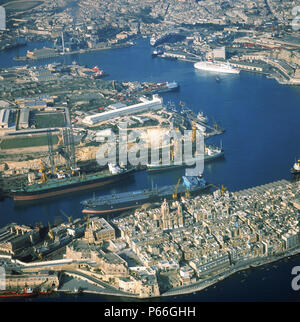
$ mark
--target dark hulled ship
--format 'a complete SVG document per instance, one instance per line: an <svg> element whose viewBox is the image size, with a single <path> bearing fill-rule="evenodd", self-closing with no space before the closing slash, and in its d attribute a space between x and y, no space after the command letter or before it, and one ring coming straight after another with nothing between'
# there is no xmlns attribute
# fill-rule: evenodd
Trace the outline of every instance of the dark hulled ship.
<svg viewBox="0 0 300 322"><path fill-rule="evenodd" d="M162 202L164 199L169 200L178 196L186 196L204 192L209 189L211 185L206 182L201 176L184 176L179 179L176 185L172 185L149 189L127 192L116 194L103 196L86 200L82 202L83 208L82 212L85 213L112 214L140 207L142 205L148 203ZM180 182L182 178L182 184Z"/></svg>
<svg viewBox="0 0 300 322"><path fill-rule="evenodd" d="M55 178L51 178L45 182L41 182L30 184L24 187L11 191L12 196L15 201L38 200L36 199L48 198L57 196L78 191L96 188L104 185L116 182L127 177L134 172L134 169L124 169L109 164L109 169L94 173L83 176L72 176L62 175Z"/></svg>

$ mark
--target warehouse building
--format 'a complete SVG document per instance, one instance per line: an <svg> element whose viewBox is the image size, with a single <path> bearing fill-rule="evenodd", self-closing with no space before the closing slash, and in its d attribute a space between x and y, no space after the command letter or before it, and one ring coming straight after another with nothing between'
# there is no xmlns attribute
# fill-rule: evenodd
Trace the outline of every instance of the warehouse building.
<svg viewBox="0 0 300 322"><path fill-rule="evenodd" d="M14 101L19 105L20 108L37 108L35 109L45 108L49 105L47 104L52 104L55 102L56 96L42 95L38 97L28 98L19 98Z"/></svg>
<svg viewBox="0 0 300 322"><path fill-rule="evenodd" d="M29 123L30 109L28 108L24 108L20 110L19 126L20 128L25 129L29 127Z"/></svg>
<svg viewBox="0 0 300 322"><path fill-rule="evenodd" d="M9 122L10 110L8 109L2 109L0 112L0 128L8 128L9 126Z"/></svg>
<svg viewBox="0 0 300 322"><path fill-rule="evenodd" d="M139 98L142 102L134 105L128 106L114 110L109 111L88 116L83 119L83 123L87 124L88 125L93 125L98 123L104 121L118 117L124 116L140 112L144 112L146 111L162 109L163 107L162 102L163 104L163 102L162 98L157 95L153 95L153 96L152 100L149 100L144 97Z"/></svg>

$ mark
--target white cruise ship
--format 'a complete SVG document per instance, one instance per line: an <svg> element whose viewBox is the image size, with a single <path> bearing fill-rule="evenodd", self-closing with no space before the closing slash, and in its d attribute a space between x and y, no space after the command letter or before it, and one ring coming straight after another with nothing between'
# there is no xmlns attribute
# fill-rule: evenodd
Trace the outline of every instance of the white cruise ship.
<svg viewBox="0 0 300 322"><path fill-rule="evenodd" d="M240 70L232 66L228 63L225 63L215 62L211 60L207 60L209 61L200 61L194 64L194 67L197 69L204 70L212 72L221 73L232 73L237 74L241 71Z"/></svg>

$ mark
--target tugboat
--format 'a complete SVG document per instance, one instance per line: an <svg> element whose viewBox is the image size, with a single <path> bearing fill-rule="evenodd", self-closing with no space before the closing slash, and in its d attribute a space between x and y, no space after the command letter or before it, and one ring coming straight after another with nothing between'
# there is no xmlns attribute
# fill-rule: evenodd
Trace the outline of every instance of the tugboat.
<svg viewBox="0 0 300 322"><path fill-rule="evenodd" d="M92 77L95 79L99 79L104 77L107 76L109 75L103 71L96 66L93 68L92 69L92 70L94 73Z"/></svg>
<svg viewBox="0 0 300 322"><path fill-rule="evenodd" d="M294 164L290 171L291 171L292 174L300 174L300 158L298 161L294 163Z"/></svg>

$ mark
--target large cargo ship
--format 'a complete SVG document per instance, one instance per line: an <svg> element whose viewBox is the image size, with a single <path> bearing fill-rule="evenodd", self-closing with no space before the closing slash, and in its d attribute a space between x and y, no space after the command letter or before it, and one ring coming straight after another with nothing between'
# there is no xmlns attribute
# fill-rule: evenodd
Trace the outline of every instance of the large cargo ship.
<svg viewBox="0 0 300 322"><path fill-rule="evenodd" d="M165 186L157 188L148 189L103 196L101 197L96 197L83 201L82 204L84 208L81 212L85 213L110 214L137 208L146 203L162 202L164 199L169 200L176 194L176 197L185 195L187 193L192 194L203 193L211 187L201 176L190 177L184 176L182 178L183 183L180 183L181 179L176 185Z"/></svg>
<svg viewBox="0 0 300 322"><path fill-rule="evenodd" d="M14 201L20 201L35 200L52 197L59 196L63 194L72 193L78 191L90 189L102 186L108 184L116 182L127 177L134 172L134 168L128 169L124 169L114 165L109 164L107 169L103 170L103 171L85 175L86 176L73 176L61 175L56 178L51 178L45 182L41 183L41 182L30 184L24 187L15 190L11 190Z"/></svg>
<svg viewBox="0 0 300 322"><path fill-rule="evenodd" d="M240 70L232 66L228 63L224 63L212 61L213 60L209 60L207 61L200 61L194 64L194 66L196 69L203 70L211 72L220 73L226 73L239 74L240 72Z"/></svg>
<svg viewBox="0 0 300 322"><path fill-rule="evenodd" d="M172 162L169 164L165 165L161 163L159 164L148 164L147 167L147 171L150 172L157 172L162 171L169 170L182 167L188 167L188 164L192 163L187 161L189 160L182 160L185 161L180 164L174 164L176 163ZM208 162L224 156L224 150L221 148L210 145L211 146L205 146L204 153L204 162ZM203 156L199 156L199 160L201 159L202 161ZM197 155L195 160L196 162L197 160Z"/></svg>

